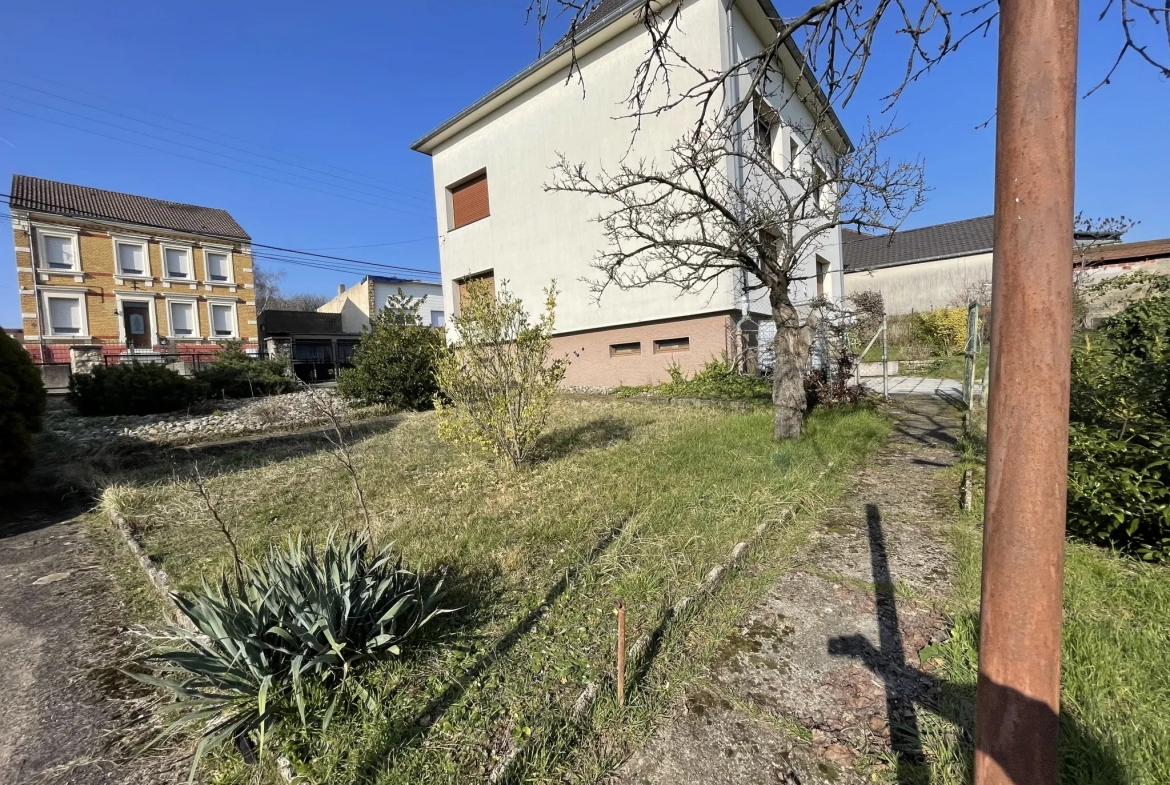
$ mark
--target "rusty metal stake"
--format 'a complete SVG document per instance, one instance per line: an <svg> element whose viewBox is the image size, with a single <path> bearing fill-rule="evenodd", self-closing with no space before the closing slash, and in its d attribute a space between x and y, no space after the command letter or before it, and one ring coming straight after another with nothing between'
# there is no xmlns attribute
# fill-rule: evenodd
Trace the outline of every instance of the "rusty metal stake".
<svg viewBox="0 0 1170 785"><path fill-rule="evenodd" d="M617 691L619 706L624 706L625 698L625 667L626 653L625 608L623 599L618 599L615 603L617 615L618 632L617 651Z"/></svg>
<svg viewBox="0 0 1170 785"><path fill-rule="evenodd" d="M977 696L975 785L1054 785L1057 781L1061 626L1066 500L1071 319L1075 120L1078 5L1076 0L1000 0L991 373L981 611L981 643Z"/></svg>

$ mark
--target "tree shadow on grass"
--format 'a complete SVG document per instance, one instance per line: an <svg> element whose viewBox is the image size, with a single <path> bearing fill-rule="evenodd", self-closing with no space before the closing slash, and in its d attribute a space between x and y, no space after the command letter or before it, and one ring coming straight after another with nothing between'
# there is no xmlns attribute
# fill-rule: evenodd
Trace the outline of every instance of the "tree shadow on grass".
<svg viewBox="0 0 1170 785"><path fill-rule="evenodd" d="M956 725L963 783L972 781L976 740L974 731L976 687L973 683L953 683L907 664L880 510L876 504L867 504L867 520L880 643L876 648L863 634L829 639L828 653L855 658L884 682L891 747L896 758L898 785L927 785L931 775L924 751L919 719L920 707ZM1052 750L1030 750L1024 757L1001 755L1002 743L1022 728L1059 724L1061 782L1100 785L1120 785L1126 781L1122 765L1112 750L1100 739L1066 713L1058 716L1046 704L1024 695L1009 686L998 684L980 674L984 697L1004 719L997 738L978 740L979 749L1006 773L1010 781L1022 785L1036 781L1032 773L1045 767L1045 755L1054 754ZM972 665L977 661L977 640L967 652L955 649L962 644L953 638L939 651L939 655L964 656ZM959 619L955 625L971 625L977 639L978 620L975 614Z"/></svg>
<svg viewBox="0 0 1170 785"><path fill-rule="evenodd" d="M496 662L514 648L528 632L537 626L585 568L599 558L621 534L623 527L615 527L602 535L585 557L562 572L560 578L549 587L541 602L536 604L490 647L465 668L415 716L407 717L384 729L379 743L363 753L357 767L359 782L373 781L378 773L386 764L393 750L424 743L443 717ZM475 576L449 598L460 598L468 604L446 624L448 635L452 625L479 625L490 616L490 606L500 598L498 576L453 572L450 580L465 580L468 575Z"/></svg>
<svg viewBox="0 0 1170 785"><path fill-rule="evenodd" d="M560 427L551 429L540 437L533 451L533 463L545 463L567 457L574 453L603 448L619 443L628 441L633 437L634 428L625 420L609 415L605 415L572 427Z"/></svg>

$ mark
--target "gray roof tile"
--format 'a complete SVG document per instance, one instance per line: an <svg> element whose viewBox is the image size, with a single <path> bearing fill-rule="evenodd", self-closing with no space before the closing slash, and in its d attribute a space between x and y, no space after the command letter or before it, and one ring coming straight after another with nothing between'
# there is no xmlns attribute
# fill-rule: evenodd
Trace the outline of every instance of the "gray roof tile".
<svg viewBox="0 0 1170 785"><path fill-rule="evenodd" d="M251 239L240 225L224 210L179 203L64 183L16 174L11 182L11 208L66 215L73 217L102 219L191 234L245 240Z"/></svg>
<svg viewBox="0 0 1170 785"><path fill-rule="evenodd" d="M994 223L992 215L897 232L893 234L867 235L848 229L842 229L842 246L843 264L846 272L861 271L916 263L930 260L989 252L993 249Z"/></svg>

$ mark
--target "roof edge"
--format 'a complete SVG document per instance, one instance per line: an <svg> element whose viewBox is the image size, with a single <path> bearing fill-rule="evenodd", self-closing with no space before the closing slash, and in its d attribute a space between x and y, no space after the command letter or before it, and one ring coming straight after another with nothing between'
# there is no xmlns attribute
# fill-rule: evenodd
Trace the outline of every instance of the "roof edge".
<svg viewBox="0 0 1170 785"><path fill-rule="evenodd" d="M565 46L555 45L541 57L508 80L412 143L410 149L430 156L439 143L434 141L445 134L494 101L501 98L544 68L559 69L555 61L570 54L571 50ZM824 106L835 131L840 137L846 152L854 150L855 146L795 42L789 37L785 42L785 49L795 62L800 72L800 76L811 88L812 95ZM620 7L579 32L576 37L576 45L579 46L644 4L644 0L627 0ZM754 0L777 31L783 20L771 0ZM615 35L625 29L615 30Z"/></svg>

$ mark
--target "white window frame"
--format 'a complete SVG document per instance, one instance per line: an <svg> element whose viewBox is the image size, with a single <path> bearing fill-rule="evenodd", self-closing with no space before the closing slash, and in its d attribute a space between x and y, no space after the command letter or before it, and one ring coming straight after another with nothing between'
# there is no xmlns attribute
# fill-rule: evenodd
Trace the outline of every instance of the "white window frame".
<svg viewBox="0 0 1170 785"><path fill-rule="evenodd" d="M446 310L430 310L430 319L431 323L430 326L440 328L446 328ZM434 323L436 313L440 316L442 323L437 325Z"/></svg>
<svg viewBox="0 0 1170 785"><path fill-rule="evenodd" d="M174 283L197 284L197 279L194 262L194 251L192 245L172 242L159 242L162 280ZM175 278L171 276L167 263L166 250L176 250L183 251L187 256L187 270L190 277L184 278Z"/></svg>
<svg viewBox="0 0 1170 785"><path fill-rule="evenodd" d="M111 234L115 271L115 277L119 278L143 280L153 280L149 243L149 238L133 235ZM133 245L138 246L142 249L144 257L144 273L125 273L121 267L121 262L118 250L118 245Z"/></svg>
<svg viewBox="0 0 1170 785"><path fill-rule="evenodd" d="M120 342L124 347L128 338L126 332L124 315L122 305L127 302L138 304L143 303L148 304L150 321L149 330L152 348L158 343L159 334L156 307L156 298L151 294L142 295L120 292L115 292L115 299L119 315L118 319L119 335ZM168 320L170 315L168 310Z"/></svg>
<svg viewBox="0 0 1170 785"><path fill-rule="evenodd" d="M228 246L214 246L202 245L201 248L203 252L204 260L204 267L205 275L204 280L206 284L224 286L235 286L233 249ZM208 253L215 253L227 255L227 280L222 281L212 280L208 256Z"/></svg>
<svg viewBox="0 0 1170 785"><path fill-rule="evenodd" d="M204 337L200 334L198 300L194 297L165 297L166 311L168 319L168 336L169 340L188 341L201 341ZM192 317L195 322L193 335L176 335L174 331L174 323L172 306L176 304L191 305Z"/></svg>
<svg viewBox="0 0 1170 785"><path fill-rule="evenodd" d="M43 272L62 274L77 274L82 271L80 255L79 230L66 227L45 226L34 224L33 228L37 239L37 269ZM73 266L69 268L59 267L49 267L48 262L48 255L45 247L44 238L49 236L68 239L72 245L73 257Z"/></svg>
<svg viewBox="0 0 1170 785"><path fill-rule="evenodd" d="M209 339L218 341L239 340L240 336L237 307L237 303L235 300L225 299L207 298L207 313L209 333ZM231 308L232 317L231 315L232 334L228 336L220 336L215 334L215 327L213 315L213 306L226 306Z"/></svg>
<svg viewBox="0 0 1170 785"><path fill-rule="evenodd" d="M75 287L48 287L42 286L37 289L41 299L41 310L43 323L39 325L41 336L47 339L76 340L91 340L88 318L86 290ZM81 324L79 334L54 334L51 319L50 298L59 299L71 298L80 301L80 316Z"/></svg>

